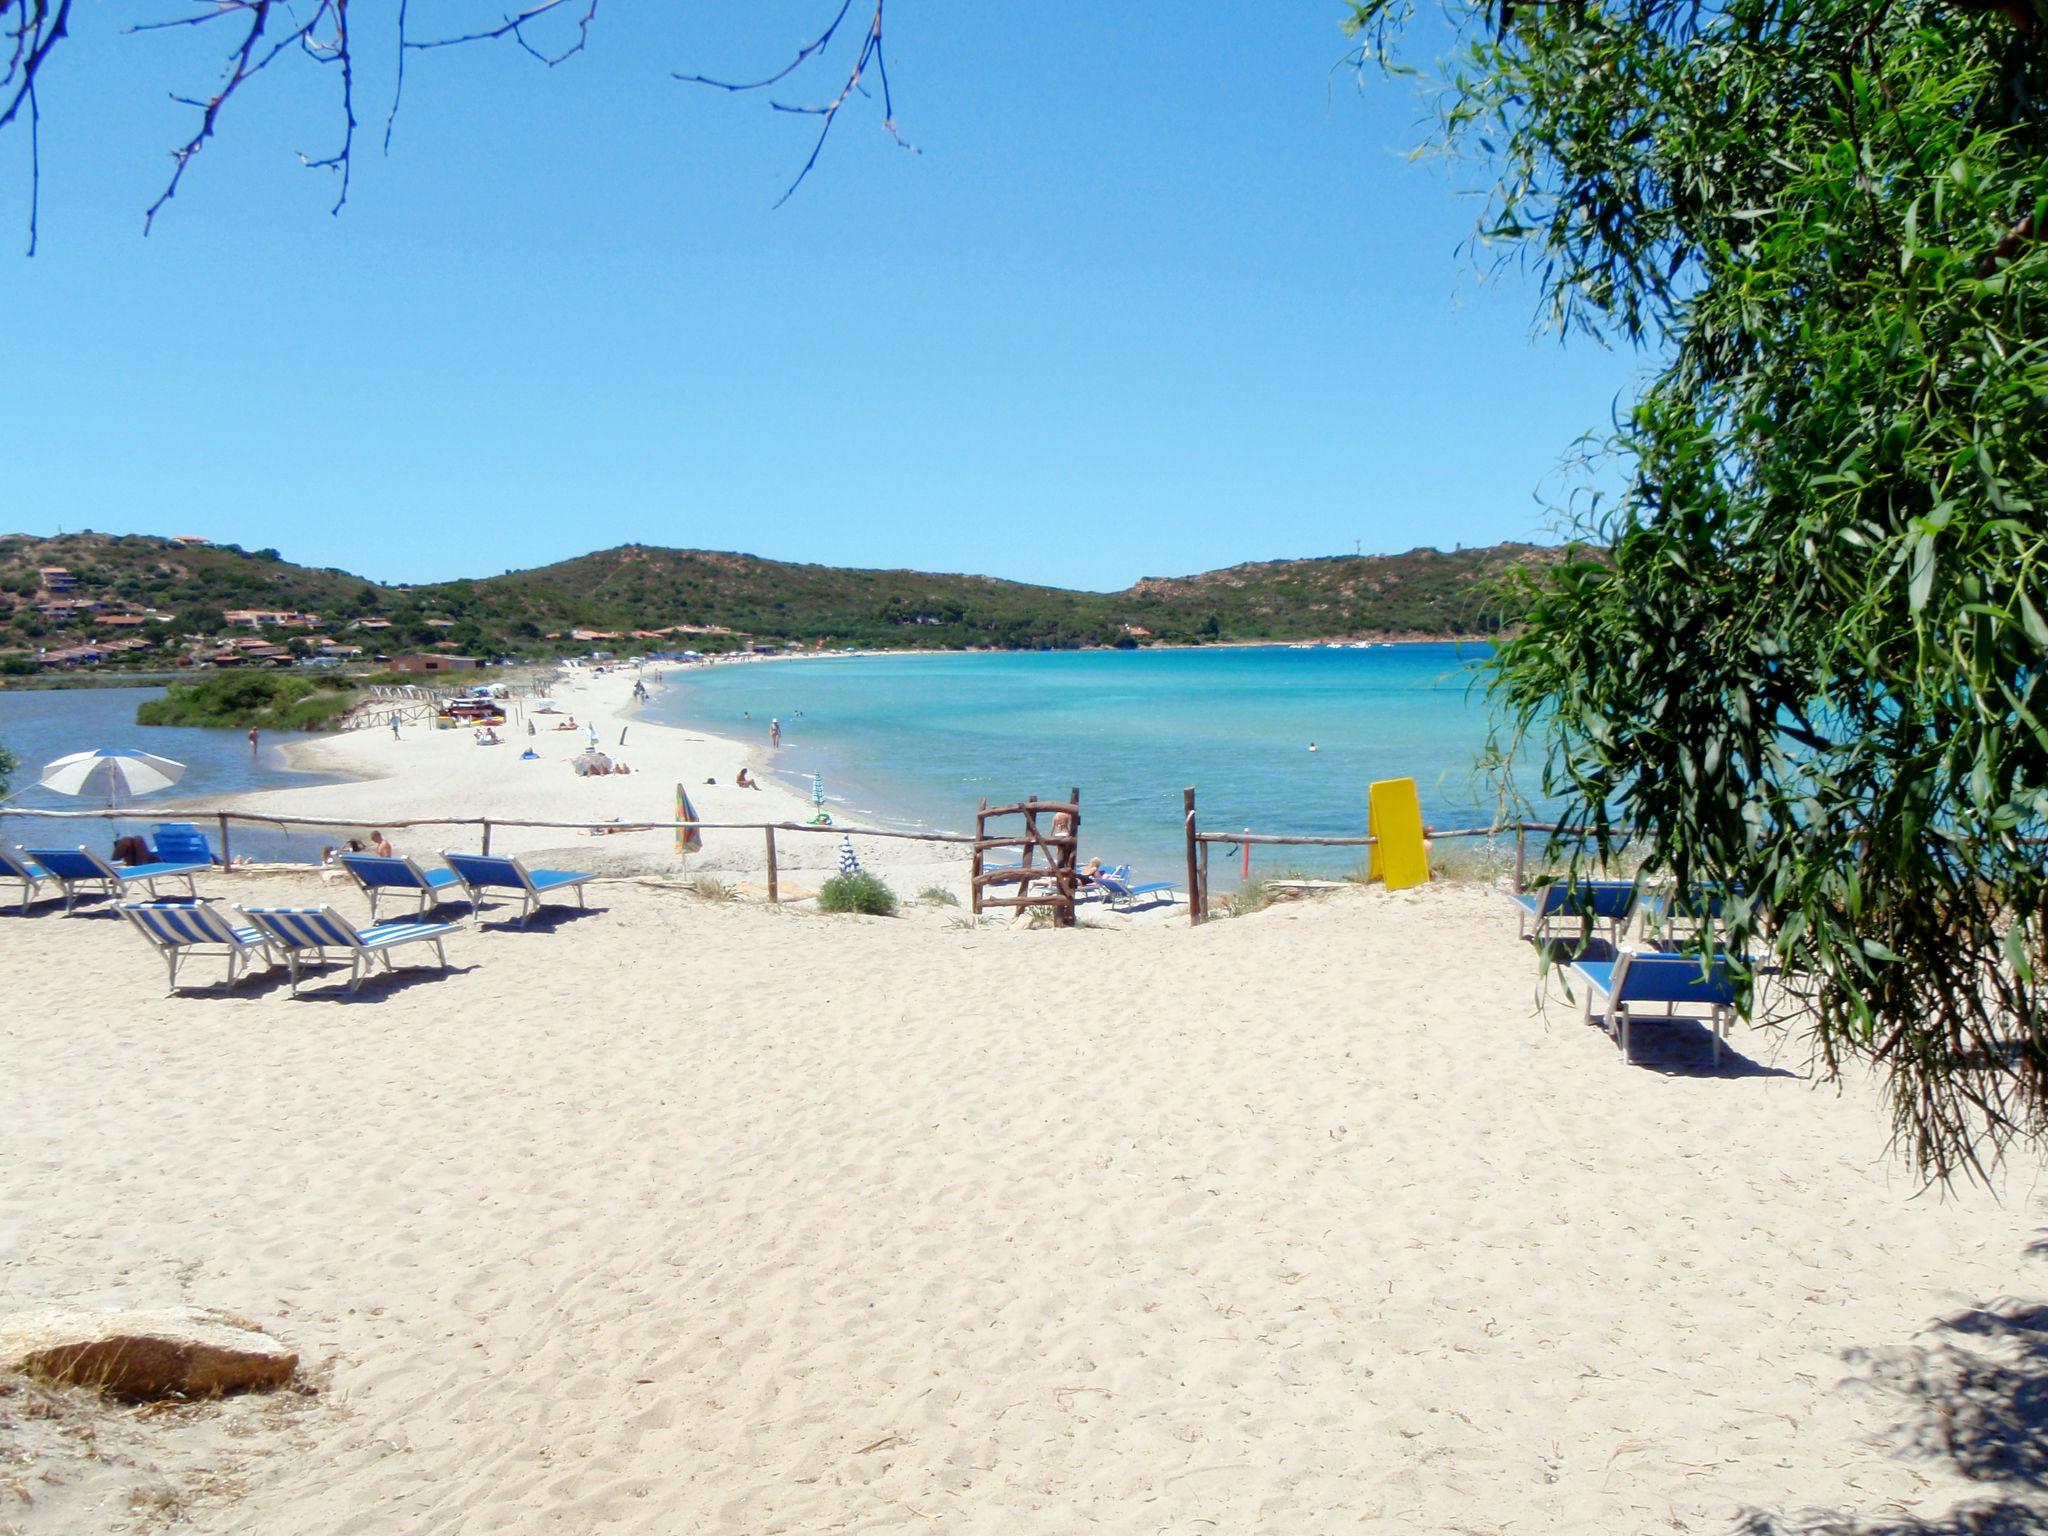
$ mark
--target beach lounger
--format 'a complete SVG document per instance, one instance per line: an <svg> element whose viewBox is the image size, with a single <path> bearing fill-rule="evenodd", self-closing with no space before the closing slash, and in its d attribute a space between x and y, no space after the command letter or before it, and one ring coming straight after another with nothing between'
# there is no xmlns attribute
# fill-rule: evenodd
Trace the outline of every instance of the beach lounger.
<svg viewBox="0 0 2048 1536"><path fill-rule="evenodd" d="M589 874L550 870L528 870L519 858L456 853L445 850L440 854L462 886L472 908L472 921L480 921L481 893L485 888L519 891L523 902L518 920L522 926L549 897L574 889L580 907L587 907L583 885L594 877Z"/></svg>
<svg viewBox="0 0 2048 1536"><path fill-rule="evenodd" d="M37 890L44 883L54 883L49 873L18 849L0 848L0 880L19 881L22 887L21 910L25 916Z"/></svg>
<svg viewBox="0 0 2048 1536"><path fill-rule="evenodd" d="M212 865L220 862L196 825L189 823L158 823L153 826L152 840L158 859L173 862L192 862Z"/></svg>
<svg viewBox="0 0 2048 1536"><path fill-rule="evenodd" d="M1148 906L1171 902L1173 887L1170 882L1152 882L1132 884L1126 866L1121 874L1100 873L1093 884L1100 889L1110 908L1121 911L1141 910ZM1160 902L1147 902L1146 897L1162 897Z"/></svg>
<svg viewBox="0 0 2048 1536"><path fill-rule="evenodd" d="M385 857L359 853L340 853L336 859L357 882L369 900L371 922L376 922L380 893L410 893L419 900L415 916L424 917L429 908L460 895L460 880L452 869L424 870L408 856Z"/></svg>
<svg viewBox="0 0 2048 1536"><path fill-rule="evenodd" d="M318 964L328 949L348 954L351 962L349 992L354 992L373 961L381 959L388 971L394 968L388 951L406 943L431 942L444 971L448 967L442 940L446 934L457 931L457 925L411 920L385 922L358 930L335 908L323 905L309 908L244 908L243 913L284 955L291 972L292 991L298 992L303 956Z"/></svg>
<svg viewBox="0 0 2048 1536"><path fill-rule="evenodd" d="M1597 1016L1621 1049L1625 1063L1631 1060L1630 1028L1636 1009L1646 1004L1663 1004L1670 1015L1679 1004L1708 1009L1714 1036L1714 1063L1719 1066L1727 1019L1733 1014L1737 996L1725 960L1716 959L1705 969L1696 955L1624 952L1611 961L1582 961L1571 964L1570 972L1587 990L1584 1014L1590 1023Z"/></svg>
<svg viewBox="0 0 2048 1536"><path fill-rule="evenodd" d="M158 899L157 881L182 878L191 899L197 900L192 876L209 868L208 864L164 861L122 867L113 865L83 846L73 849L27 849L23 851L64 890L66 915L72 914L80 889L95 886L108 895L124 895L130 885L140 884L146 887L152 900Z"/></svg>
<svg viewBox="0 0 2048 1536"><path fill-rule="evenodd" d="M138 931L160 952L167 965L170 992L176 994L178 966L183 958L210 949L224 954L227 960L227 985L233 986L241 961L252 954L261 954L267 963L275 963L270 940L256 926L236 926L222 910L202 902L177 902L125 903L120 909Z"/></svg>
<svg viewBox="0 0 2048 1536"><path fill-rule="evenodd" d="M1633 881L1586 880L1570 882L1563 881L1509 894L1518 911L1518 936L1541 944L1556 936L1550 930L1559 919L1576 920L1582 929L1576 937L1589 938L1595 921L1608 923L1611 940L1618 946L1637 905L1637 887Z"/></svg>

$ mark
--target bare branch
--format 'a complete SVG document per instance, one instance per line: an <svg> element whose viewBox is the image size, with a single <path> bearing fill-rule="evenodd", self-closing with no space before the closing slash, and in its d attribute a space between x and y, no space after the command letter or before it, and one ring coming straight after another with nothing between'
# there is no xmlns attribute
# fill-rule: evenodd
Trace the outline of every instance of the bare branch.
<svg viewBox="0 0 2048 1536"><path fill-rule="evenodd" d="M831 23L814 41L801 47L791 62L772 75L752 82L727 82L699 75L674 75L676 80L686 83L698 83L731 92L745 92L764 88L785 79L810 58L827 46L850 10L852 0L842 0L841 7Z"/></svg>
<svg viewBox="0 0 2048 1536"><path fill-rule="evenodd" d="M5 69L0 71L0 91L8 92L4 108L0 108L0 129L10 125L25 104L30 104L38 75L51 50L66 36L72 0L58 0L53 10L49 0L0 0L0 17L13 9L14 17L5 32L10 53Z"/></svg>
<svg viewBox="0 0 2048 1536"><path fill-rule="evenodd" d="M543 64L552 67L583 51L587 45L589 28L595 16L598 0L585 0L585 7L578 22L576 41L557 53L549 54L535 48L527 39L523 29L530 23L568 4L571 0L537 0L534 4L496 27L451 37L415 42L401 38L401 50L424 51L510 37L526 52Z"/></svg>
<svg viewBox="0 0 2048 1536"><path fill-rule="evenodd" d="M885 0L875 0L873 13L861 47L843 84L828 102L816 106L770 101L774 111L796 115L810 115L822 118L820 130L800 171L773 206L780 208L792 196L815 167L841 107L857 91L866 94L861 80L872 60L882 86L884 107L883 126L898 146L916 154L916 146L903 139L895 124L883 53ZM803 46L786 67L757 81L730 82L697 75L675 75L678 81L705 85L733 93L759 90L781 82L827 47L851 9L852 0L843 0L839 10L823 33L814 41Z"/></svg>

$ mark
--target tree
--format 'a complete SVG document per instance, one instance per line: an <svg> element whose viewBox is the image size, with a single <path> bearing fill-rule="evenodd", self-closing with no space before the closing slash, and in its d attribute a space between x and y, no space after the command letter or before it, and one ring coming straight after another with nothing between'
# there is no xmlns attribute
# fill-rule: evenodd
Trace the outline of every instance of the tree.
<svg viewBox="0 0 2048 1536"><path fill-rule="evenodd" d="M1653 347L1661 363L1609 443L1623 486L1610 503L1582 495L1566 513L1582 556L1517 580L1521 632L1500 649L1492 678L1499 757L1535 754L1572 835L1557 848L1575 867L1639 828L1651 873L1733 889L1731 948L1761 942L1779 969L1766 1016L1805 1019L1825 1071L1860 1058L1882 1074L1901 1145L1926 1174L1982 1173L2012 1141L2048 1129L2044 846L2048 820L2048 250L2039 239L2048 215L2048 0L1613 0L1609 5L1468 0L1451 7L1464 47L1449 75L1441 135L1498 168L1481 237L1532 267L1560 328ZM1362 58L1395 67L1404 0L1356 0Z"/></svg>
<svg viewBox="0 0 2048 1536"><path fill-rule="evenodd" d="M357 61L363 46L389 48L398 63L382 136L387 152L403 95L406 62L417 53L495 42L514 46L549 68L582 54L596 18L597 0L530 0L511 15L499 12L477 30L411 31L407 6L397 6L387 36L364 36L374 28L353 26L347 0L311 0L293 7L280 0L218 0L209 5L125 28L133 33L202 31L223 39L218 83L205 93L173 90L174 98L194 112L191 135L170 151L172 167L161 192L144 214L144 233L177 193L190 166L220 129L238 93L253 80L281 64L306 63L333 88L336 133L325 153L299 153L302 164L335 177L337 214L347 201L359 127ZM836 94L819 106L773 101L776 111L815 118L819 126L808 157L780 201L788 199L815 166L841 110L855 96L879 95L883 127L900 147L912 148L896 130L884 51L884 0L875 0L852 47L853 0L841 0L828 25L780 68L760 78L735 81L673 72L674 81L736 93L773 91L840 44L850 63ZM25 123L29 138L30 197L28 253L36 249L41 173L39 134L42 83L52 54L73 47L73 0L0 0L0 131Z"/></svg>
<svg viewBox="0 0 2048 1536"><path fill-rule="evenodd" d="M9 793L11 775L19 766L19 757L4 745L0 745L0 797Z"/></svg>

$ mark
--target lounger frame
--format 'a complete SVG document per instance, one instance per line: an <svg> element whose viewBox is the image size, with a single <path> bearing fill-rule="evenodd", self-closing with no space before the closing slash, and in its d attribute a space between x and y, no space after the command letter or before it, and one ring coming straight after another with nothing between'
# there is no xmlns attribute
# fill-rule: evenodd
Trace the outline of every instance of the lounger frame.
<svg viewBox="0 0 2048 1536"><path fill-rule="evenodd" d="M410 942L432 943L442 971L449 967L441 940L459 928L457 924L392 921L357 930L336 908L324 905L306 908L241 908L242 913L283 953L290 972L292 993L299 993L304 957L310 955L315 964L322 962L328 949L346 953L352 962L348 990L353 994L375 962L381 960L387 972L396 970L389 951Z"/></svg>
<svg viewBox="0 0 2048 1536"><path fill-rule="evenodd" d="M159 899L158 880L184 880L189 900L198 900L193 876L210 869L210 865L162 863L121 867L112 864L82 845L75 848L23 849L24 853L44 870L46 878L59 884L65 895L65 916L73 915L80 888L97 884L108 897L122 897L130 884L144 884L152 900Z"/></svg>
<svg viewBox="0 0 2048 1536"><path fill-rule="evenodd" d="M1631 1030L1638 1009L1645 1005L1664 1005L1667 1017L1674 1017L1678 1004L1702 1006L1709 1009L1714 1040L1713 1061L1718 1068L1725 1040L1726 1023L1735 1012L1735 991L1725 961L1717 959L1704 969L1697 955L1623 952L1612 962L1574 962L1569 970L1586 989L1584 1016L1589 1023L1597 1019L1619 1046L1624 1064L1632 1062Z"/></svg>
<svg viewBox="0 0 2048 1536"><path fill-rule="evenodd" d="M236 927L222 911L203 902L172 902L124 903L119 910L165 960L170 994L178 993L178 966L186 958L211 952L225 955L227 963L226 986L233 987L243 959L259 953L268 965L274 965L277 958L270 939L257 926Z"/></svg>
<svg viewBox="0 0 2048 1536"><path fill-rule="evenodd" d="M26 915L38 889L44 884L57 884L52 876L19 848L10 849L0 848L0 880L18 881L22 887L21 912Z"/></svg>
<svg viewBox="0 0 2048 1536"><path fill-rule="evenodd" d="M342 853L336 858L367 897L372 924L378 922L378 905L381 894L414 895L418 901L415 916L423 919L429 910L451 899L459 899L460 879L448 870L426 870L409 856Z"/></svg>
<svg viewBox="0 0 2048 1536"><path fill-rule="evenodd" d="M517 856L472 855L443 850L440 855L461 885L470 904L472 924L480 923L481 892L487 889L518 891L523 902L517 922L524 927L532 915L555 893L574 889L580 909L588 910L584 885L595 877L591 874L549 870L530 871Z"/></svg>

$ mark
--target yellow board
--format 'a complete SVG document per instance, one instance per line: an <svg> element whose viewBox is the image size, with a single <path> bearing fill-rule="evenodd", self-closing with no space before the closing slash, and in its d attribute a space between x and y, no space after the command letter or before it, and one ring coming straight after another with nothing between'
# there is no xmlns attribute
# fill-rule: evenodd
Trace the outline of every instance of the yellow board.
<svg viewBox="0 0 2048 1536"><path fill-rule="evenodd" d="M1430 876L1418 791L1413 778L1372 782L1369 792L1368 833L1377 840L1371 850L1369 877L1383 880L1388 889L1402 889L1429 882Z"/></svg>

